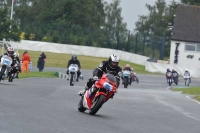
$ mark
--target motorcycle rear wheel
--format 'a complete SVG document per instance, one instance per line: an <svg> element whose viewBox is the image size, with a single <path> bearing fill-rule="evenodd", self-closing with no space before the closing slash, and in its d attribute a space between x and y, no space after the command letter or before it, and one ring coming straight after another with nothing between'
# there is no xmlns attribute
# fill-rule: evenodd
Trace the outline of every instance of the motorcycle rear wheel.
<svg viewBox="0 0 200 133"><path fill-rule="evenodd" d="M99 95L99 96L95 98L95 100L92 105L90 109L89 110L89 114L91 115L95 115L104 103L105 97L104 95Z"/></svg>
<svg viewBox="0 0 200 133"><path fill-rule="evenodd" d="M9 83L10 82L13 82L13 77L11 73L8 78Z"/></svg>

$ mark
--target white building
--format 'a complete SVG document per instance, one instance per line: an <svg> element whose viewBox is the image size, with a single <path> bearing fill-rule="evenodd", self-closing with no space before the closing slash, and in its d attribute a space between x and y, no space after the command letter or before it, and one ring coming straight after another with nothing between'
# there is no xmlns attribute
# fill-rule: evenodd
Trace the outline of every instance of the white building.
<svg viewBox="0 0 200 133"><path fill-rule="evenodd" d="M181 4L177 6L176 15L172 32L171 43L170 56L170 60L169 64L164 64L147 62L145 66L146 66L146 70L152 72L156 72L165 73L167 68L171 69L175 69L181 75L183 75L185 69L187 68L191 72L191 76L196 78L200 78L200 6L196 6L186 5Z"/></svg>
<svg viewBox="0 0 200 133"><path fill-rule="evenodd" d="M182 5L178 5L176 12L176 16L174 21L174 25L172 33L171 41L170 60L170 65L176 66L180 68L188 68L193 73L194 77L200 77L200 28L200 6Z"/></svg>

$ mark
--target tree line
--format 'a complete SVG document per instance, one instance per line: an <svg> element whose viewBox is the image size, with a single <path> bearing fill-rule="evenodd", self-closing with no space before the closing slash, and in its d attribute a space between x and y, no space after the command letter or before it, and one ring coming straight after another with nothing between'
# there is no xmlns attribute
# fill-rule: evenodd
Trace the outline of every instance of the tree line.
<svg viewBox="0 0 200 133"><path fill-rule="evenodd" d="M67 44L82 45L117 49L157 58L169 57L170 45L171 30L169 30L169 25L173 26L174 16L176 10L177 4L174 0L168 5L164 0L157 0L154 5L145 4L150 14L139 16L138 20L135 24L136 28L131 31L127 29L127 24L123 21L123 17L121 15L122 8L120 6L120 0L114 0L110 3L108 3L103 0L81 0L77 1L71 0L14 0L14 9L13 20L9 20L11 6L12 0L0 0L0 19L0 30L0 41L2 38L11 39L15 41L20 41L20 39L40 41L59 43ZM181 0L181 3L193 5L200 5L199 0ZM163 57L160 53L164 53Z"/></svg>

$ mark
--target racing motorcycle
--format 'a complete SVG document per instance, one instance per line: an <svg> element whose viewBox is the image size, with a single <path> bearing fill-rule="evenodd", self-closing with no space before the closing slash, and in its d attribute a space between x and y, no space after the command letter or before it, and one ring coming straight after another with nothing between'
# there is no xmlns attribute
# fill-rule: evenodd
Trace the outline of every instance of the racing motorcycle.
<svg viewBox="0 0 200 133"><path fill-rule="evenodd" d="M189 86L190 82L190 76L191 75L188 74L184 75L185 85L185 86Z"/></svg>
<svg viewBox="0 0 200 133"><path fill-rule="evenodd" d="M173 77L172 72L167 72L166 74L167 82L169 85L170 87L172 83L172 75Z"/></svg>
<svg viewBox="0 0 200 133"><path fill-rule="evenodd" d="M115 76L109 73L105 74L104 73L101 79L96 81L94 85L84 93L81 97L81 99L78 105L78 110L81 112L85 112L83 111L89 110L89 114L91 115L95 115L105 102L106 102L111 98L113 97L114 93L116 93L117 85L117 81ZM94 87L96 88L94 91Z"/></svg>
<svg viewBox="0 0 200 133"><path fill-rule="evenodd" d="M136 72L134 72L131 74L132 78L132 82L137 81L135 82L139 83L139 80L137 76Z"/></svg>
<svg viewBox="0 0 200 133"><path fill-rule="evenodd" d="M129 83L131 86L131 72L127 70L124 70L123 73L122 77L123 76L122 80L123 79L124 88L127 88Z"/></svg>
<svg viewBox="0 0 200 133"><path fill-rule="evenodd" d="M16 76L17 74L20 70L20 63L19 62L15 60L15 64L13 65L8 73L8 82L13 82L13 80Z"/></svg>
<svg viewBox="0 0 200 133"><path fill-rule="evenodd" d="M77 72L79 69L78 65L76 64L71 64L69 67L69 76L70 86L74 86L75 81L76 83L77 76Z"/></svg>
<svg viewBox="0 0 200 133"><path fill-rule="evenodd" d="M178 84L178 73L174 73L172 74L173 76L173 81L177 86Z"/></svg>
<svg viewBox="0 0 200 133"><path fill-rule="evenodd" d="M12 62L12 58L6 55L3 55L1 59L0 75L0 81L5 79L6 77L7 79L8 73L10 71Z"/></svg>

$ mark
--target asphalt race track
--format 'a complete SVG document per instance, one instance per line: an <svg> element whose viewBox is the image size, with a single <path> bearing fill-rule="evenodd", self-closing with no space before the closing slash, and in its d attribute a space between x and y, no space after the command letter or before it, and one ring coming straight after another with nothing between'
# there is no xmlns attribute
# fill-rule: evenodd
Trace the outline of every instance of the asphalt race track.
<svg viewBox="0 0 200 133"><path fill-rule="evenodd" d="M185 95L178 92L174 92L169 89L164 76L156 75L138 75L140 81L139 84L134 83L126 89L121 85L117 93L114 98L105 103L95 116L88 115L88 111L82 113L77 110L77 106L80 99L77 92L81 90L89 77L92 76L92 71L86 70L81 70L85 80L80 80L73 87L69 86L69 81L58 78L41 78L17 79L12 83L5 81L0 82L0 133L200 133L200 103L194 101ZM56 71L65 72L65 69L57 68L45 68L45 71ZM191 86L195 86L200 85L199 79L192 79ZM179 87L184 86L183 78L181 77Z"/></svg>

